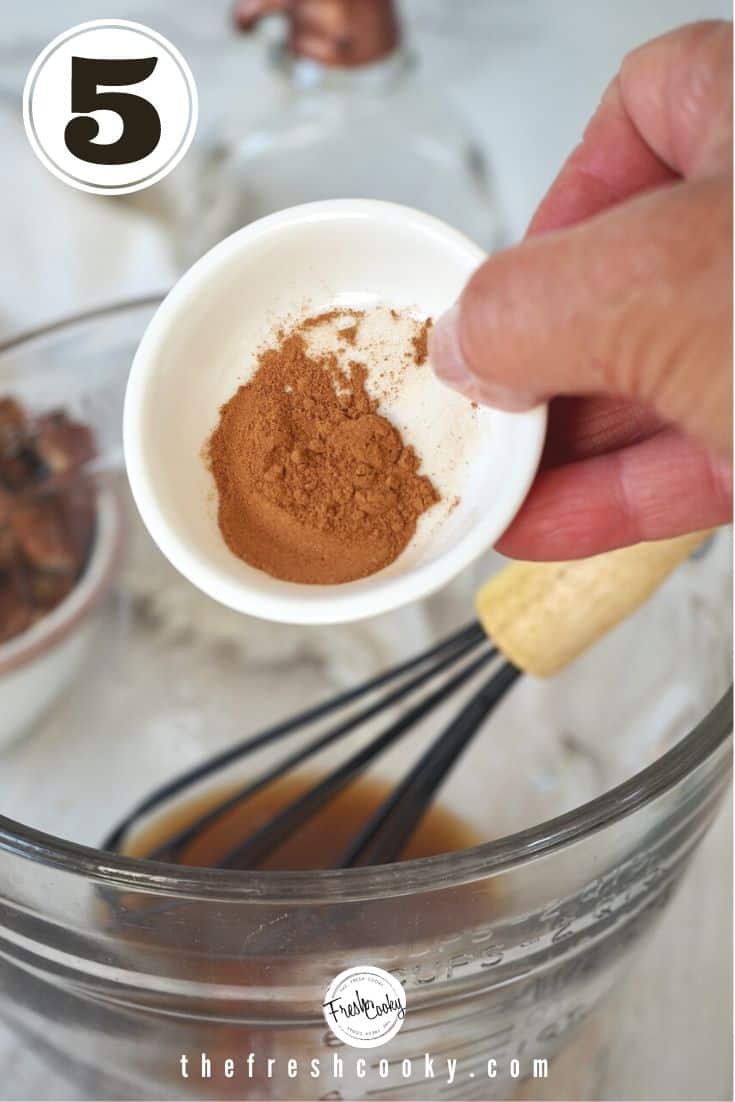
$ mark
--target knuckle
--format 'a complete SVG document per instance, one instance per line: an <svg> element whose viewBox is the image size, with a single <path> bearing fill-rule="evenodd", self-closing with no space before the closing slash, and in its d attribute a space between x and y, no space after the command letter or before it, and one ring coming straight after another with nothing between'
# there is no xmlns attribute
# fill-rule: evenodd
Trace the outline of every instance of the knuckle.
<svg viewBox="0 0 735 1102"><path fill-rule="evenodd" d="M669 164L687 178L731 170L732 130L732 26L726 21L711 20L691 24L668 33L630 52L621 63L620 78L624 101L630 105L632 117L640 116L643 138L651 143Z"/></svg>
<svg viewBox="0 0 735 1102"><path fill-rule="evenodd" d="M673 414L687 422L687 407L696 397L696 379L700 380L703 391L710 385L722 362L731 311L732 282L730 241L732 213L729 185L723 180L679 185L662 195L645 200L638 213L645 216L645 228L625 250L625 277L618 282L623 296L619 308L612 310L605 343L609 352L602 367L603 384L607 390L618 390L639 401L654 405L671 419ZM702 364L710 365L706 380L703 376Z"/></svg>
<svg viewBox="0 0 735 1102"><path fill-rule="evenodd" d="M682 68L680 79L674 83L672 108L688 130L690 172L705 172L726 167L730 160L729 153L732 147L732 46L730 34L726 34L724 24L706 24L692 46L688 62Z"/></svg>

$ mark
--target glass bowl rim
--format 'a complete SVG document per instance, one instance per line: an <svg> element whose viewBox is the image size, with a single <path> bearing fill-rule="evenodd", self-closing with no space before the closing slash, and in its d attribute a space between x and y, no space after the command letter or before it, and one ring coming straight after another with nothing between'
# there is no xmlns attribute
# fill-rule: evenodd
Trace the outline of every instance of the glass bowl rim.
<svg viewBox="0 0 735 1102"><path fill-rule="evenodd" d="M120 890L225 902L289 903L352 902L455 887L522 865L580 841L630 815L673 788L702 765L727 742L732 731L732 686L693 729L657 760L627 780L574 809L526 829L465 850L388 865L339 870L295 871L246 871L187 867L114 854L51 835L0 815L0 850ZM113 316L157 305L163 294L151 294L84 311L24 332L0 342L0 356L41 339Z"/></svg>

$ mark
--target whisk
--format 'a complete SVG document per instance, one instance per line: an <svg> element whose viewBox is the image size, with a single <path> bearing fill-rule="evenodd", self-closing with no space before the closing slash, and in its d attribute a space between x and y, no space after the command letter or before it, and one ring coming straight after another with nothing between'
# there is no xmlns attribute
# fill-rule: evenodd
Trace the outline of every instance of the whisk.
<svg viewBox="0 0 735 1102"><path fill-rule="evenodd" d="M391 793L347 844L335 867L387 864L397 859L430 804L436 792L493 709L524 672L539 677L551 677L642 604L675 567L689 556L709 533L698 533L665 541L644 543L584 560L565 563L514 563L495 576L476 594L478 619L415 657L293 717L249 737L158 788L132 810L105 839L102 848L118 852L143 821L182 794L266 746L296 737L296 746L276 764L242 785L145 856L175 862L186 846L221 817L391 708L404 708L384 728L315 785L283 807L245 839L238 840L216 865L226 868L254 868L370 766L372 762L475 678L479 684ZM318 732L305 742L297 737L318 724Z"/></svg>

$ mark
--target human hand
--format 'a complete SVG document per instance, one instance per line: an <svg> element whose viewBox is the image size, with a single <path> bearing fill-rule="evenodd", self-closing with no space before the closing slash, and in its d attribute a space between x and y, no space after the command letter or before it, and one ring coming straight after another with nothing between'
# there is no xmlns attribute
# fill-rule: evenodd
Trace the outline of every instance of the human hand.
<svg viewBox="0 0 735 1102"><path fill-rule="evenodd" d="M487 260L469 281L457 305L434 326L430 354L438 377L477 402L516 411L551 398L548 435L539 475L521 511L497 547L513 557L551 560L581 557L642 540L659 539L724 523L731 517L732 211L732 24L711 22L690 25L653 40L627 56L583 136L535 214L524 242Z"/></svg>

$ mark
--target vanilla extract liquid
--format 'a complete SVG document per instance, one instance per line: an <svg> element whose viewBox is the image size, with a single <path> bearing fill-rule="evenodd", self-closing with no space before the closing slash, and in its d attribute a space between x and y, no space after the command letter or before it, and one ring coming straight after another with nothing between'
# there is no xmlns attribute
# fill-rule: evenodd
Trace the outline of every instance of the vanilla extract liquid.
<svg viewBox="0 0 735 1102"><path fill-rule="evenodd" d="M378 808L394 792L389 782L362 777L353 782L329 802L257 866L262 869L305 870L335 867L352 841ZM223 858L276 814L313 787L319 779L311 776L294 776L275 782L228 811L200 831L173 859L179 864L198 867L216 867ZM416 859L459 850L479 844L480 837L458 817L438 804L433 804L425 813L400 856L400 860ZM227 799L230 791L220 789L175 805L138 830L126 845L124 852L129 856L144 857L165 846L166 842L200 817Z"/></svg>

